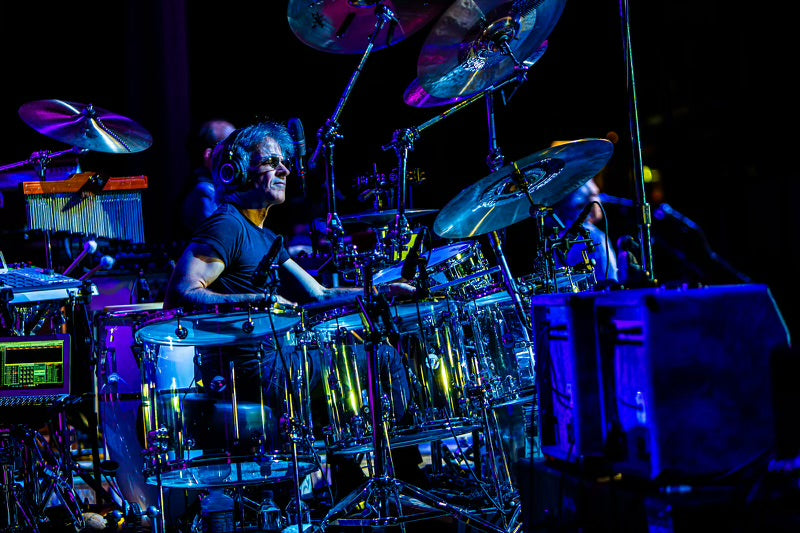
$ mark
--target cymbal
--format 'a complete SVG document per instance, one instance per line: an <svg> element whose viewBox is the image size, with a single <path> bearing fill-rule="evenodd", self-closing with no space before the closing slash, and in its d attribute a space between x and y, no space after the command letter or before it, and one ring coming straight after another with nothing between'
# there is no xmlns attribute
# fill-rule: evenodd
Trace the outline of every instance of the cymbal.
<svg viewBox="0 0 800 533"><path fill-rule="evenodd" d="M412 107L425 108L452 105L468 99L480 93L483 89L475 91L471 93L451 98L439 98L428 93L418 78L409 85L404 94L404 102ZM532 55L523 62L526 67L530 67L543 56L549 43L546 40ZM506 81L498 79L498 81Z"/></svg>
<svg viewBox="0 0 800 533"><path fill-rule="evenodd" d="M131 153L143 151L152 145L152 135L135 121L103 109L89 105L58 100L40 100L24 104L18 109L21 119L38 132L51 138L70 145L98 152L117 153Z"/></svg>
<svg viewBox="0 0 800 533"><path fill-rule="evenodd" d="M395 219L397 213L397 209L388 209L390 210L373 211L344 216L340 217L340 221L344 224L352 224L359 223L377 226L385 226ZM437 213L438 209L407 209L403 211L407 218L414 218L430 214Z"/></svg>
<svg viewBox="0 0 800 533"><path fill-rule="evenodd" d="M488 233L511 225L530 216L532 205L550 207L573 192L600 172L609 160L613 152L613 143L605 139L590 138L570 141L535 153L503 167L463 190L444 207L436 218L433 229L442 238L468 238ZM528 188L529 198L523 186ZM515 168L522 174L517 176ZM524 185L519 183L520 178L524 181Z"/></svg>
<svg viewBox="0 0 800 533"><path fill-rule="evenodd" d="M566 0L463 0L451 5L439 19L423 45L417 64L417 75L421 84L429 94L439 98L454 98L466 94L474 94L500 81L510 78L515 72L515 59L520 62L529 57L544 43L554 28L563 11Z"/></svg>
<svg viewBox="0 0 800 533"><path fill-rule="evenodd" d="M290 27L300 41L313 48L326 52L342 54L358 54L366 51L379 19L376 13L376 5L383 5L389 8L397 20L386 22L374 41L372 51L378 51L402 41L423 27L444 11L449 2L442 0L430 0L423 2L411 0L390 0L382 2L375 0L329 0L314 2L306 0L290 0L288 8L288 18Z"/></svg>

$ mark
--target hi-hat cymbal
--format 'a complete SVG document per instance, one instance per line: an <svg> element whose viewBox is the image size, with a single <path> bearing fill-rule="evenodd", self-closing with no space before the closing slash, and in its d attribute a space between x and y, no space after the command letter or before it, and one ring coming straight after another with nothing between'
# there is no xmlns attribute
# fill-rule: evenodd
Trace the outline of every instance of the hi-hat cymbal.
<svg viewBox="0 0 800 533"><path fill-rule="evenodd" d="M49 137L73 146L99 152L116 153L132 153L145 150L152 145L152 136L141 125L130 119L94 106L58 100L40 100L23 104L18 111L21 119L38 132Z"/></svg>
<svg viewBox="0 0 800 533"><path fill-rule="evenodd" d="M530 217L532 206L550 207L577 189L600 172L609 160L613 152L613 143L605 139L590 138L570 141L535 153L503 167L462 191L441 210L434 223L434 232L444 238L467 238L485 234L503 228Z"/></svg>
<svg viewBox="0 0 800 533"><path fill-rule="evenodd" d="M411 106L421 108L426 108L450 105L466 100L480 93L483 89L475 91L471 93L451 98L439 98L428 93L417 77L409 86L404 93L404 102ZM532 55L523 62L526 67L530 67L543 56L549 43L546 40ZM496 76L499 83L505 81ZM496 83L493 83L486 88L489 88Z"/></svg>
<svg viewBox="0 0 800 533"><path fill-rule="evenodd" d="M546 40L554 28L563 11L566 0L461 0L449 7L439 19L423 45L417 64L417 74L421 84L429 94L438 98L454 98L467 94L474 94L502 80L510 78L515 72L516 61L520 63L533 54Z"/></svg>
<svg viewBox="0 0 800 533"><path fill-rule="evenodd" d="M397 214L397 209L391 209L387 210L366 212L340 217L340 221L344 224L354 224L358 223L381 227L390 224L395 218ZM407 218L414 218L430 214L438 213L438 209L407 209L403 211Z"/></svg>
<svg viewBox="0 0 800 533"><path fill-rule="evenodd" d="M377 51L395 44L405 39L423 27L444 11L449 2L442 0L430 0L423 2L411 0L326 0L311 2L307 0L290 0L288 8L288 18L290 27L299 40L311 47L322 51L341 54L358 54L367 51L370 36L374 33L379 19L376 10L379 6L385 6L394 14L395 20L386 22L375 39L372 50Z"/></svg>

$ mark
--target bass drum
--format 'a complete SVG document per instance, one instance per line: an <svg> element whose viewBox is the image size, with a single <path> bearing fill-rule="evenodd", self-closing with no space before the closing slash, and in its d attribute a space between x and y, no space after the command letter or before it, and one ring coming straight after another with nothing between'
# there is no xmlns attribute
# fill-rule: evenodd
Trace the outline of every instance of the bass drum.
<svg viewBox="0 0 800 533"><path fill-rule="evenodd" d="M144 512L149 506L159 506L157 488L147 484L143 473L144 463L142 454L144 438L141 411L141 348L135 340L135 333L143 324L169 316L160 303L154 303L106 307L96 318L99 346L99 359L97 367L99 413L105 459L115 461L119 466L115 476L123 500ZM193 379L193 350L175 346L170 372L185 385ZM170 506L172 512L176 511L175 506Z"/></svg>

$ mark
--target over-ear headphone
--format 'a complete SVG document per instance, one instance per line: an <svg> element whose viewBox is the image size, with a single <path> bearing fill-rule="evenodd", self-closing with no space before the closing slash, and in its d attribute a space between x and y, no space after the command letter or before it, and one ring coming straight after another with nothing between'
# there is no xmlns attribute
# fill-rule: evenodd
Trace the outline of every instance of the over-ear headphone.
<svg viewBox="0 0 800 533"><path fill-rule="evenodd" d="M246 182L247 172L246 166L242 159L243 150L239 147L237 143L241 130L236 130L225 139L221 155L221 163L219 169L219 179L226 185L230 185L241 186Z"/></svg>

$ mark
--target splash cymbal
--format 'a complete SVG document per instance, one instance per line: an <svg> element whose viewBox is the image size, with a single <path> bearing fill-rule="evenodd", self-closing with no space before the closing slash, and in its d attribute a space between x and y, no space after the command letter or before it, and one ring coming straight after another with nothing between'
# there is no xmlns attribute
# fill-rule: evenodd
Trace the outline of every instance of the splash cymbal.
<svg viewBox="0 0 800 533"><path fill-rule="evenodd" d="M40 100L23 104L18 111L23 121L38 132L51 138L73 146L98 152L117 153L132 153L145 150L152 145L152 136L141 125L130 119L103 109L84 104L59 100Z"/></svg>
<svg viewBox="0 0 800 533"><path fill-rule="evenodd" d="M609 160L613 152L613 143L605 139L590 138L571 141L537 152L503 167L463 190L444 207L436 218L433 228L436 234L444 238L469 238L507 227L519 221L530 217L533 205L550 207L577 189L600 172Z"/></svg>
<svg viewBox="0 0 800 533"><path fill-rule="evenodd" d="M459 97L466 94L474 94L502 80L510 78L520 64L538 50L553 30L563 11L566 0L462 0L449 7L439 19L423 45L417 64L417 75L423 88L432 96L446 99Z"/></svg>
<svg viewBox="0 0 800 533"><path fill-rule="evenodd" d="M427 24L444 11L449 3L442 0L430 0L423 2L411 0L394 0L381 2L377 0L325 0L313 2L306 0L290 0L288 8L288 18L290 27L299 40L310 47L326 52L342 54L360 54L367 50L370 36L374 33L378 19L376 8L381 5L387 7L394 15L395 19L385 23L376 37L372 50L377 51L401 42Z"/></svg>
<svg viewBox="0 0 800 533"><path fill-rule="evenodd" d="M468 99L480 93L484 89L452 98L441 98L431 95L427 91L422 85L418 77L409 85L404 94L404 102L412 107L425 108L452 105ZM530 57L523 62L526 67L530 67L543 56L549 43L546 40ZM489 85L487 89L501 82L506 81L495 75L491 75L497 80Z"/></svg>

